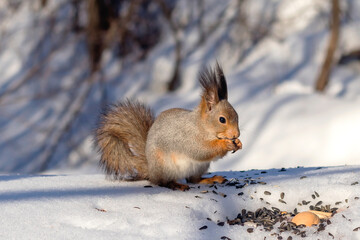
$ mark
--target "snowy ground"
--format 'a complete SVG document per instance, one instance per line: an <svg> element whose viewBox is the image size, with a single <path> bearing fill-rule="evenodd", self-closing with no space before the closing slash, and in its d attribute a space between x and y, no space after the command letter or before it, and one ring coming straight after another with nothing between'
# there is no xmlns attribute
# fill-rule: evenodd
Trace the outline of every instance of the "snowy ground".
<svg viewBox="0 0 360 240"><path fill-rule="evenodd" d="M234 219L243 208L252 211L264 207L275 207L288 212L307 210L320 201L340 210L322 232L317 232L317 226L305 229L308 239L360 239L360 221L360 173L360 150L359 145L360 127L360 94L359 61L349 65L335 65L328 88L322 95L313 90L328 40L328 15L330 8L325 0L248 1L247 11L251 23L261 19L266 23L272 10L276 9L275 22L267 36L253 46L241 40L243 30L237 24L237 4L243 1L205 1L205 31L216 25L216 29L209 32L205 43L197 45L199 37L197 19L193 19L182 33L184 46L182 68L182 85L175 93L164 91L174 63L174 42L171 34L164 34L160 43L150 51L147 58L136 64L118 61L111 51L105 52L103 63L104 86L98 83L94 85L76 120L65 137L57 138L56 130L67 120L69 103L77 101L89 86L77 86L85 76L88 60L85 38L65 33L70 20L65 4L58 12L55 7L63 1L48 1L51 7L40 14L34 9L30 1L23 1L17 11L9 11L6 0L0 3L1 16L0 67L0 92L2 96L0 108L0 205L0 239L219 239L223 237L234 239L277 239L279 223L271 233L259 227L249 234L249 226L217 226L218 222ZM213 64L216 59L222 63L229 86L229 100L239 114L243 149L212 164L211 170L244 183L249 176L256 183L238 189L233 186L195 186L188 192L176 192L158 187L144 188L149 182L110 182L97 170L98 158L92 144L92 134L100 109L101 90L106 88L109 102L116 102L127 97L139 99L149 104L157 114L171 107L193 108L199 102L200 88L196 80L198 72L203 66ZM360 1L350 0L341 2L350 17L342 21L340 41L336 57L360 47ZM42 35L49 36L48 18L53 7L56 11L59 24L51 36L53 53L37 63L32 60L40 58L38 47L47 55L48 45L37 43ZM23 175L38 171L44 158L44 151L53 154L47 175ZM23 88L6 95L32 71L33 63L42 67L38 74L29 79ZM178 16L193 12L192 1L179 1ZM54 152L46 144L56 141L58 146ZM278 201L283 191L286 204ZM285 232L280 235L286 240L291 233ZM311 202L307 205L298 206L303 200ZM317 199L311 198L315 191L320 195ZM56 93L57 88L66 89Z"/></svg>
<svg viewBox="0 0 360 240"><path fill-rule="evenodd" d="M145 181L135 182L112 182L105 179L103 175L0 175L0 205L1 211L0 226L0 239L7 239L202 239L220 239L226 237L233 239L274 239L280 236L287 240L290 235L294 239L304 239L289 232L280 233L278 229L279 222L271 232L267 232L261 227L230 225L226 223L227 218L234 219L243 208L251 212L263 207L276 207L284 211L292 212L296 208L300 211L308 210L310 205L314 205L320 201L324 204L339 208L339 212L331 218L331 224L325 226L325 230L318 232L316 227L303 229L309 239L360 239L360 231L352 231L360 226L360 191L359 166L346 166L342 167L273 169L238 172L217 172L216 174L225 175L228 180L238 179L242 186L247 180L255 184L247 184L240 189L233 186L216 185L216 187L193 185L191 190L187 192L174 191L156 186L148 188L149 183ZM285 194L284 203L278 201L282 192ZM308 205L298 206L303 200L311 201ZM315 199L311 198L315 191L320 195ZM224 226L219 226L217 222L225 222ZM249 228L255 228L252 233L247 232ZM264 191L269 191L272 195L265 195ZM204 225L208 228L199 231Z"/></svg>

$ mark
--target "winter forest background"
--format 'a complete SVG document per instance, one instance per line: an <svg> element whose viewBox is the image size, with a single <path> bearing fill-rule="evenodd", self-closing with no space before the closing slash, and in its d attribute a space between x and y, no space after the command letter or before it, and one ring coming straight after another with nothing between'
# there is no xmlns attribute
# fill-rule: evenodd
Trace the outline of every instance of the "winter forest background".
<svg viewBox="0 0 360 240"><path fill-rule="evenodd" d="M242 150L213 164L212 170L237 170L305 166L333 166L359 163L360 109L360 2L355 0L234 0L230 1L202 0L156 0L152 1L142 0L33 0L29 1L2 0L0 7L0 172L13 172L32 173L52 170L97 172L98 154L93 148L92 134L101 111L106 105L127 98L134 98L144 101L153 108L156 114L171 107L193 108L199 102L200 88L197 81L198 71L218 60L222 64L228 81L230 101L238 112L241 131Z"/></svg>

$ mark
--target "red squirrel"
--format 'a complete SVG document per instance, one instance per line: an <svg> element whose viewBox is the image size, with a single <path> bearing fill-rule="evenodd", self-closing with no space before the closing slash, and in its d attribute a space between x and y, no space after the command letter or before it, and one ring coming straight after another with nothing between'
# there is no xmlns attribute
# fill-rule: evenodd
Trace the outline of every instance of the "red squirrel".
<svg viewBox="0 0 360 240"><path fill-rule="evenodd" d="M228 100L227 83L221 66L217 63L213 69L205 69L199 73L199 81L202 87L202 93L199 105L191 111L179 108L175 108L164 111L155 118L149 107L139 102L127 100L110 107L107 113L102 114L99 126L96 132L96 141L101 154L100 164L109 176L121 180L148 180L152 183L161 186L184 191L189 189L188 184L181 184L176 181L184 178L191 183L205 183L224 182L225 178L218 176L210 178L202 178L203 174L207 172L211 162L223 157L229 151L236 151L242 148L242 144L239 139L240 133L238 126L238 115Z"/></svg>

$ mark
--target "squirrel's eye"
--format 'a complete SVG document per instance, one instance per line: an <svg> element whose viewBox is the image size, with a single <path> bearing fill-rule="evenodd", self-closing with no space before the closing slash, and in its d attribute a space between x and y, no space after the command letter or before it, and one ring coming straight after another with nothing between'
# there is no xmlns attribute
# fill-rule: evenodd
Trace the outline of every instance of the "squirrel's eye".
<svg viewBox="0 0 360 240"><path fill-rule="evenodd" d="M224 117L220 117L219 120L222 124L225 124L226 123L226 119Z"/></svg>

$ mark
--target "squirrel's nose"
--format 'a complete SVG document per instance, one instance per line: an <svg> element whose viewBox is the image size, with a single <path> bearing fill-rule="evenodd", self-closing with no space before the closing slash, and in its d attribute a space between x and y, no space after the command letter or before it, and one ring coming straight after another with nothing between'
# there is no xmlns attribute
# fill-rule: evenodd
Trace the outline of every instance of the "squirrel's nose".
<svg viewBox="0 0 360 240"><path fill-rule="evenodd" d="M239 138L240 134L240 131L239 130L235 132L233 136L233 139L235 139Z"/></svg>

